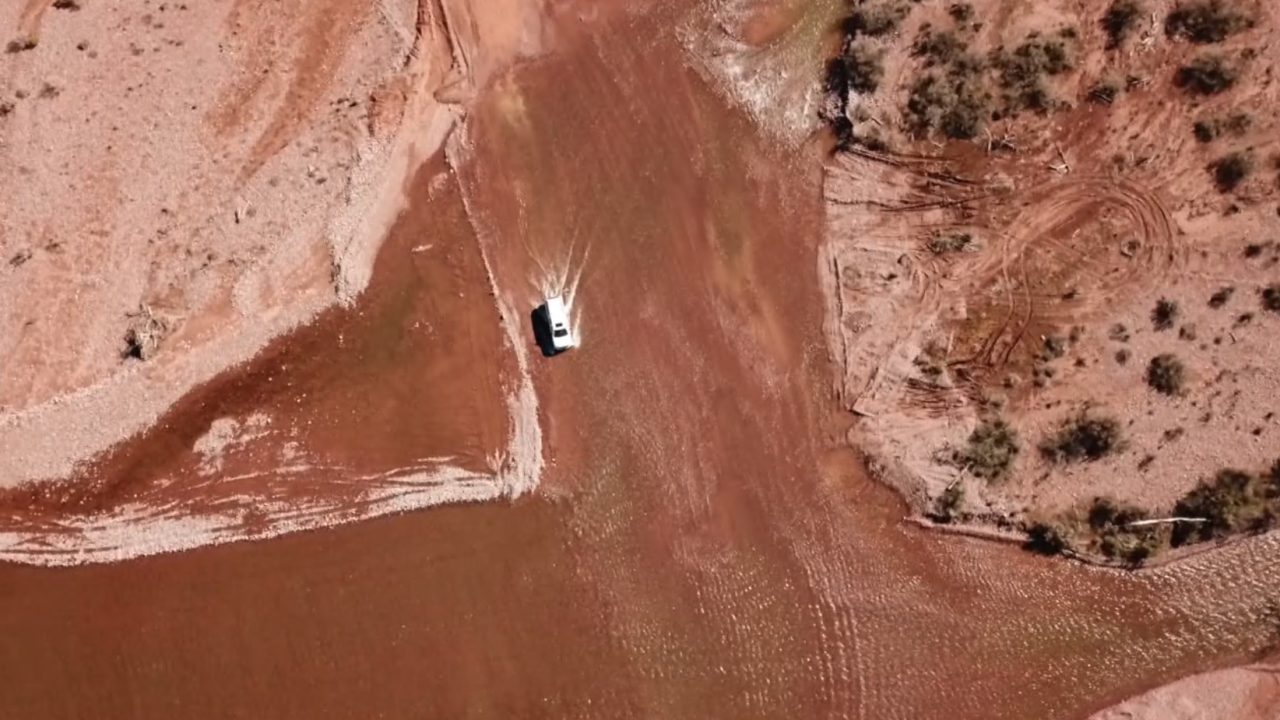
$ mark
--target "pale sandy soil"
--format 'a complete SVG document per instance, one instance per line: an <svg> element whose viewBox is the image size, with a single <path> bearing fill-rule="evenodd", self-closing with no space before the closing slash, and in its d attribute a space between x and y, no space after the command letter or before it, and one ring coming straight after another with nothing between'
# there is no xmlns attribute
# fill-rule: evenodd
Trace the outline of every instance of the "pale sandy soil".
<svg viewBox="0 0 1280 720"><path fill-rule="evenodd" d="M104 506L115 487L184 486L182 482L127 468L114 480L85 463L110 464L106 449L146 429L193 388L255 355L269 341L338 304L352 305L369 283L377 252L408 202L409 185L426 159L440 153L477 90L510 61L539 53L546 41L538 4L371 2L84 3L75 11L34 0L0 11L0 22L16 38L39 38L34 48L0 55L0 93L14 105L0 120L0 155L17 171L0 176L0 196L7 198L0 233L0 485L11 513L26 498L42 498L40 510L101 505L93 516L34 521L19 514L0 531L7 558L59 563L107 560L338 522L440 502L517 495L536 484L541 462L535 400L528 382L516 308L505 309L504 345L513 351L511 373L499 368L509 417L509 442L491 452L485 473L462 469L446 455L363 473L299 450L297 430L252 413L221 417L188 448L193 472L220 485L206 494L205 516L182 520L202 500L187 493ZM272 505L260 493L278 494L293 476L296 488L365 485L357 508L345 494ZM158 320L162 337L143 360L125 356L127 331L148 315ZM281 447L279 459L224 469L225 458L260 456L261 446Z"/></svg>
<svg viewBox="0 0 1280 720"><path fill-rule="evenodd" d="M367 282L374 255L403 202L403 185L422 160L440 147L461 111L453 105L504 61L536 50L540 41L531 4L475 13L465 1L436 5L407 2L237 3L85 3L79 11L59 10L36 0L0 9L0 25L15 37L39 37L35 49L0 55L0 94L13 99L15 109L0 121L0 152L11 171L0 180L6 210L0 224L0 283L4 298L0 329L0 486L66 475L76 463L139 431L195 384L254 354L268 339L359 293ZM169 330L145 363L123 358L126 332L140 308L148 308Z"/></svg>
<svg viewBox="0 0 1280 720"><path fill-rule="evenodd" d="M1269 663L1258 663L1230 669L1196 675L1154 690L1091 716L1091 720L1272 720L1280 716L1280 666Z"/></svg>
<svg viewBox="0 0 1280 720"><path fill-rule="evenodd" d="M827 337L841 370L836 383L846 405L860 416L850 438L874 456L881 475L925 512L942 489L959 482L966 491L965 510L991 519L1062 510L1104 494L1161 512L1199 481L1226 466L1261 471L1280 455L1279 380L1268 362L1280 347L1280 315L1262 310L1259 293L1278 278L1274 249L1246 259L1245 246L1278 238L1275 107L1280 91L1273 81L1280 50L1273 41L1280 11L1272 4L1238 3L1257 17L1257 26L1208 49L1164 37L1162 22L1172 3L1154 3L1125 49L1105 53L1099 20L1108 3L975 3L974 51L1016 45L1030 32L1076 28L1077 69L1051 81L1054 93L1068 109L988 124L996 139L1007 134L1017 151L988 151L985 135L972 142L910 141L902 127L907 91L924 64L908 51L922 24L951 28L943 3L918 4L895 35L874 41L886 49L884 81L874 97L850 100L850 115L888 139L893 151L840 153L827 172L828 242L819 269L830 302ZM1102 461L1061 468L1045 463L1035 445L1085 407L1117 418L1125 429L1126 450ZM1008 480L996 488L965 474L950 459L985 413L1001 412L1018 431L1023 448ZM1255 52L1235 90L1204 100L1191 99L1172 84L1175 67L1206 51L1238 56ZM1257 172L1231 194L1216 190L1206 164L1227 152L1249 148L1257 159ZM1173 398L1155 393L1143 380L1148 361L1158 353L1176 353L1189 371L1184 394ZM1193 120L1246 111L1254 120L1246 134L1200 145L1192 135ZM1087 102L1089 89L1102 78L1129 74L1141 82L1108 105ZM1047 336L1070 336L1078 334L1062 358L1047 363L1054 374L1042 387L1032 380ZM936 255L924 245L935 232L970 232L976 246L960 254ZM1149 316L1160 297L1176 301L1182 310L1174 328L1157 332ZM1225 307L1209 308L1209 296L1225 286L1235 290ZM943 372L935 379L925 373L930 346ZM1129 340L1112 339L1116 324L1124 324ZM1121 348L1130 354L1124 365L1115 359Z"/></svg>

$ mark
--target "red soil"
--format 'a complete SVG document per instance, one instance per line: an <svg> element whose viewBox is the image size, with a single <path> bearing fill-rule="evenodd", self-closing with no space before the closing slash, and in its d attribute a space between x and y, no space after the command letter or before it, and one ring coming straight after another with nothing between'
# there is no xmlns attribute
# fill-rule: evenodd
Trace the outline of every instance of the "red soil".
<svg viewBox="0 0 1280 720"><path fill-rule="evenodd" d="M465 137L450 150L470 222L465 229L448 202L438 247L466 254L478 236L504 300L530 310L541 295L539 266L583 268L573 301L584 331L581 349L534 365L551 464L542 493L515 503L446 508L267 541L69 570L0 567L1 715L19 717L389 717L1070 718L1258 641L1264 611L1254 599L1275 583L1277 564L1254 544L1176 574L1125 576L1027 556L1007 547L928 534L900 522L904 505L869 478L843 440L848 419L837 410L821 328L824 308L815 284L822 217L818 149L778 152L688 69L672 34L684 13L661 9L597 16L586 36L571 13L560 21L557 53L504 75L481 94ZM344 377L334 405L312 404L298 418L362 409L361 384L323 366L348 362L331 326L306 346L291 338L256 368L256 400L280 412L300 390L264 390L273 384ZM346 318L393 357L374 369L384 379L423 365L397 314L395 278L409 265L395 240L383 251L372 291ZM452 442L485 449L490 425L481 423ZM417 445L392 443L376 451L408 458ZM325 437L365 462L334 425ZM343 427L353 432L377 421L379 409ZM455 277L472 292L486 285L460 269Z"/></svg>

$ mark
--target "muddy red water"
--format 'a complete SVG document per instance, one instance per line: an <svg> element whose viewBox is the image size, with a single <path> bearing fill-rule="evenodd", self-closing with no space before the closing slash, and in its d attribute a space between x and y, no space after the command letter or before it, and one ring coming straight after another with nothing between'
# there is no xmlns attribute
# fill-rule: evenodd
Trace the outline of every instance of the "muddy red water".
<svg viewBox="0 0 1280 720"><path fill-rule="evenodd" d="M443 508L288 537L77 569L0 568L0 718L415 718L419 717L900 718L1071 718L1173 676L1232 660L1267 643L1266 608L1279 586L1274 545L1250 542L1161 572L1130 576L1032 557L1007 546L927 534L901 521L902 507L841 444L845 419L832 394L815 276L823 215L819 150L777 151L684 64L670 15L600 19L585 35L566 29L556 53L516 69L484 94L451 154L469 223L441 223L431 241L442 247L483 248L503 293L531 308L551 276L573 277L583 347L534 366L549 465L539 492L518 502ZM388 358L416 342L408 332L386 335ZM382 263L369 302L376 299L395 273ZM318 399L311 412L335 413Z"/></svg>

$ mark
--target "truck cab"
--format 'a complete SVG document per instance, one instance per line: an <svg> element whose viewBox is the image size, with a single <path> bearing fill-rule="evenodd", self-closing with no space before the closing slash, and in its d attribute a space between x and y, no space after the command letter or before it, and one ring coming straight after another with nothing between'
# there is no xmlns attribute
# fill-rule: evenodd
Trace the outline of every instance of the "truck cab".
<svg viewBox="0 0 1280 720"><path fill-rule="evenodd" d="M558 352L572 348L575 344L574 339L569 323L569 316L567 308L562 297L558 296L546 298L546 317L551 335L551 342L554 349Z"/></svg>

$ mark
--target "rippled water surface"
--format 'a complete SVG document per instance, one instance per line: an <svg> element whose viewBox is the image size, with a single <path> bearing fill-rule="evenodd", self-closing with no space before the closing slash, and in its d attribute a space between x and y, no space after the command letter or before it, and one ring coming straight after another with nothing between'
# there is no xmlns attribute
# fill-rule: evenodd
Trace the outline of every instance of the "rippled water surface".
<svg viewBox="0 0 1280 720"><path fill-rule="evenodd" d="M505 294L532 307L548 266L571 269L584 345L535 367L549 462L541 491L517 502L445 508L280 539L67 571L0 567L0 717L253 717L1070 718L1178 674L1230 661L1271 641L1266 609L1280 594L1280 557L1270 536L1162 570L1128 576L1034 557L1006 546L928 534L901 522L902 508L838 442L847 421L836 409L821 331L822 301L814 280L823 221L818 149L782 149L711 88L687 57L677 31L690 16L675 9L600 19L580 30L566 29L558 52L520 67L484 95L450 154L472 228L434 242L479 244ZM827 2L801 18L820 27L835 5ZM796 52L806 66L820 55Z"/></svg>

